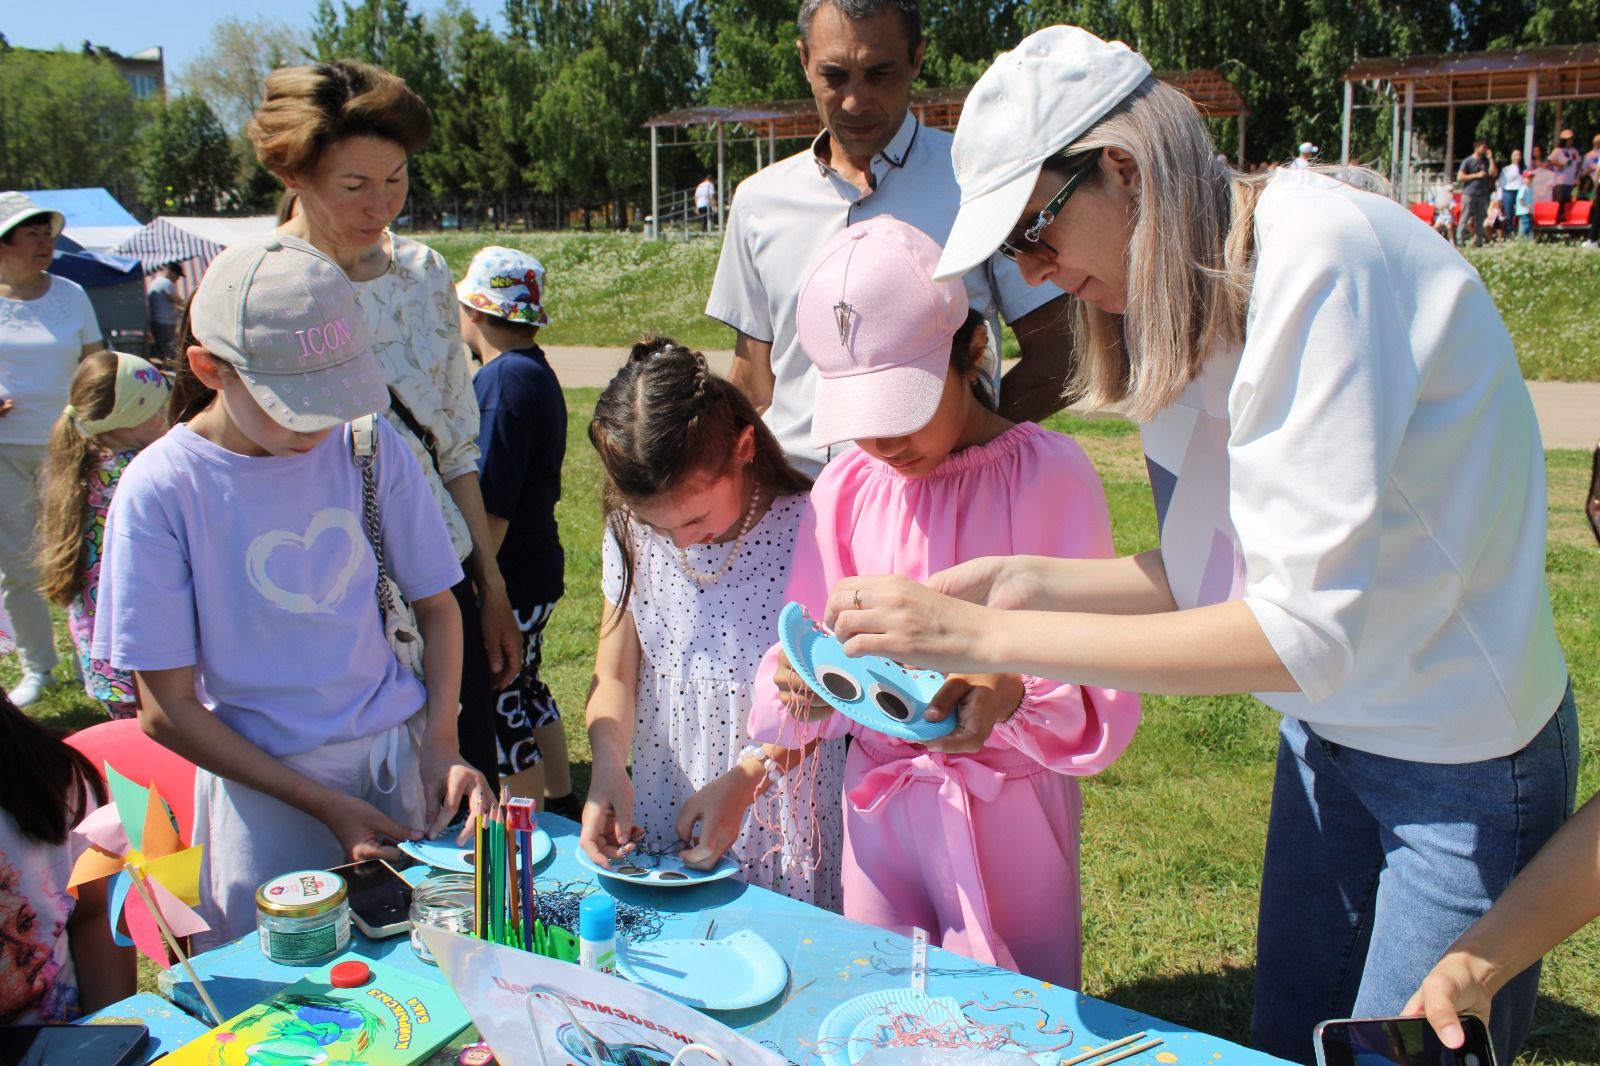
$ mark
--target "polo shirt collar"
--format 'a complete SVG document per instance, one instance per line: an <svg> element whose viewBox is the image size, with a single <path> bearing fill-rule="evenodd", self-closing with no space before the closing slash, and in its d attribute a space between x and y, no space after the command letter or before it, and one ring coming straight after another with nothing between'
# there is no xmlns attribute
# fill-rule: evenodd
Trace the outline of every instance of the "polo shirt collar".
<svg viewBox="0 0 1600 1066"><path fill-rule="evenodd" d="M874 180L880 179L890 168L900 168L906 165L917 138L920 125L912 111L908 108L900 127L887 146L872 158L871 165ZM813 140L812 151L820 173L827 174L835 170L823 155L823 149L830 135L826 128Z"/></svg>

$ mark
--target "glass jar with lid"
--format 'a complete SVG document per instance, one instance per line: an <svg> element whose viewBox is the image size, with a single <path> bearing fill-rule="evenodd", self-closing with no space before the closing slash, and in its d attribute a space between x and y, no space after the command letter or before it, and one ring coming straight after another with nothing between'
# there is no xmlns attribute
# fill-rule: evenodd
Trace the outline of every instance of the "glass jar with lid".
<svg viewBox="0 0 1600 1066"><path fill-rule="evenodd" d="M473 874L443 873L428 877L415 888L410 909L411 932L410 937L412 947L419 960L438 965L419 932L424 925L470 935L474 926L476 894Z"/></svg>
<svg viewBox="0 0 1600 1066"><path fill-rule="evenodd" d="M284 874L261 885L256 894L259 939L263 954L275 962L293 965L315 965L328 960L345 949L350 941L350 919L346 883L340 875L324 870L307 870Z"/></svg>

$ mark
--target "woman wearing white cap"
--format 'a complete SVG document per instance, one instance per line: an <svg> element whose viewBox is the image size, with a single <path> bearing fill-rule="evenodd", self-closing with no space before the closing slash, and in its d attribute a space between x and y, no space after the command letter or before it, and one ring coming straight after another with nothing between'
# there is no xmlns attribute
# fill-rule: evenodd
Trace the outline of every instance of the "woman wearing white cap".
<svg viewBox="0 0 1600 1066"><path fill-rule="evenodd" d="M952 151L963 200L938 271L954 276L998 249L1015 257L1030 284L1053 284L1077 296L1082 353L1076 386L1095 404L1118 404L1141 425L1162 546L1123 561L987 558L933 576L926 587L896 578L846 579L831 592L827 615L851 650L949 671L1017 671L1097 686L1179 694L1253 692L1283 715L1259 918L1255 1044L1279 1056L1310 1062L1313 1024L1325 1017L1398 1013L1435 959L1491 902L1571 810L1577 760L1575 711L1544 580L1545 476L1538 429L1507 331L1477 274L1398 204L1314 168L1252 178L1228 173L1190 101L1155 79L1143 57L1072 26L1032 34L985 72L967 100ZM1497 996L1491 1026L1506 1062L1526 1032L1538 978L1535 968Z"/></svg>
<svg viewBox="0 0 1600 1066"><path fill-rule="evenodd" d="M92 305L80 285L48 273L56 239L66 222L59 212L43 209L22 193L0 192L0 594L14 619L22 677L8 695L19 708L33 703L52 684L51 673L57 661L49 608L37 589L34 535L38 517L37 477L45 462L50 433L68 398L69 386L80 359L105 347Z"/></svg>

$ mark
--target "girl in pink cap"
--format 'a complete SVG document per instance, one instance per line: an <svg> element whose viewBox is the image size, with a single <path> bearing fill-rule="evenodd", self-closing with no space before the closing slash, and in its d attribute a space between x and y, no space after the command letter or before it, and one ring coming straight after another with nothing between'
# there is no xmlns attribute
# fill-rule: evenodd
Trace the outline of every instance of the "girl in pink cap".
<svg viewBox="0 0 1600 1066"><path fill-rule="evenodd" d="M921 231L890 217L852 226L826 245L812 263L798 299L798 330L803 349L819 370L812 440L818 447L853 440L857 446L828 464L811 493L790 571L787 595L820 619L830 590L843 577L893 573L916 581L962 561L996 553L1108 558L1112 551L1109 517L1099 477L1075 441L1032 424L1013 424L998 414L981 363L985 337L960 281L932 281L940 248ZM950 676L927 713L930 722L957 715L955 731L926 745L904 742L831 715L817 697L796 708L803 685L774 646L759 672L749 732L775 742L794 735L793 716L826 718L825 735L854 734L845 769L843 891L846 917L902 932L923 927L935 943L974 958L1073 987L1079 985L1081 942L1078 872L1079 789L1073 777L1098 772L1122 754L1140 718L1137 695L1009 673ZM1028 876L1017 877L1017 856L1026 855Z"/></svg>

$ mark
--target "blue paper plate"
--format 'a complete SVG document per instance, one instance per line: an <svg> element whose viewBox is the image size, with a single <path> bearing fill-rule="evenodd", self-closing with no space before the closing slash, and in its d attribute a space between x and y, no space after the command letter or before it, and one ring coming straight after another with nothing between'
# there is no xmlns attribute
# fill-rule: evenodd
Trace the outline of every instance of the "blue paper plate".
<svg viewBox="0 0 1600 1066"><path fill-rule="evenodd" d="M720 940L661 940L638 944L619 944L618 971L632 982L665 994L696 1009L735 1010L758 1006L780 994L786 986L789 972L783 959L763 939L750 930L740 930Z"/></svg>
<svg viewBox="0 0 1600 1066"><path fill-rule="evenodd" d="M578 865L588 871L621 882L652 887L683 887L724 879L738 872L738 864L725 856L709 871L690 869L675 855L666 855L630 863L627 857L613 862L610 868L598 866L580 846L574 852Z"/></svg>
<svg viewBox="0 0 1600 1066"><path fill-rule="evenodd" d="M948 735L957 727L955 715L935 724L923 720L923 713L946 679L934 671L908 670L888 658L877 656L851 657L845 654L842 644L830 633L817 626L798 603L788 602L779 616L779 638L785 654L806 685L840 713L865 727L905 741L923 743Z"/></svg>
<svg viewBox="0 0 1600 1066"><path fill-rule="evenodd" d="M896 988L861 995L842 1003L825 1017L818 1030L818 1049L825 1066L854 1066L876 1048L895 1014L913 1013L931 1023L966 1021L958 1001L950 997L934 998L907 988Z"/></svg>
<svg viewBox="0 0 1600 1066"><path fill-rule="evenodd" d="M473 849L470 845L463 848L455 843L455 836L459 831L459 827L451 827L432 841L402 842L397 845L400 851L415 860L440 870L468 873L474 872ZM532 861L536 865L549 857L553 850L553 841L544 829L535 829L532 835Z"/></svg>

